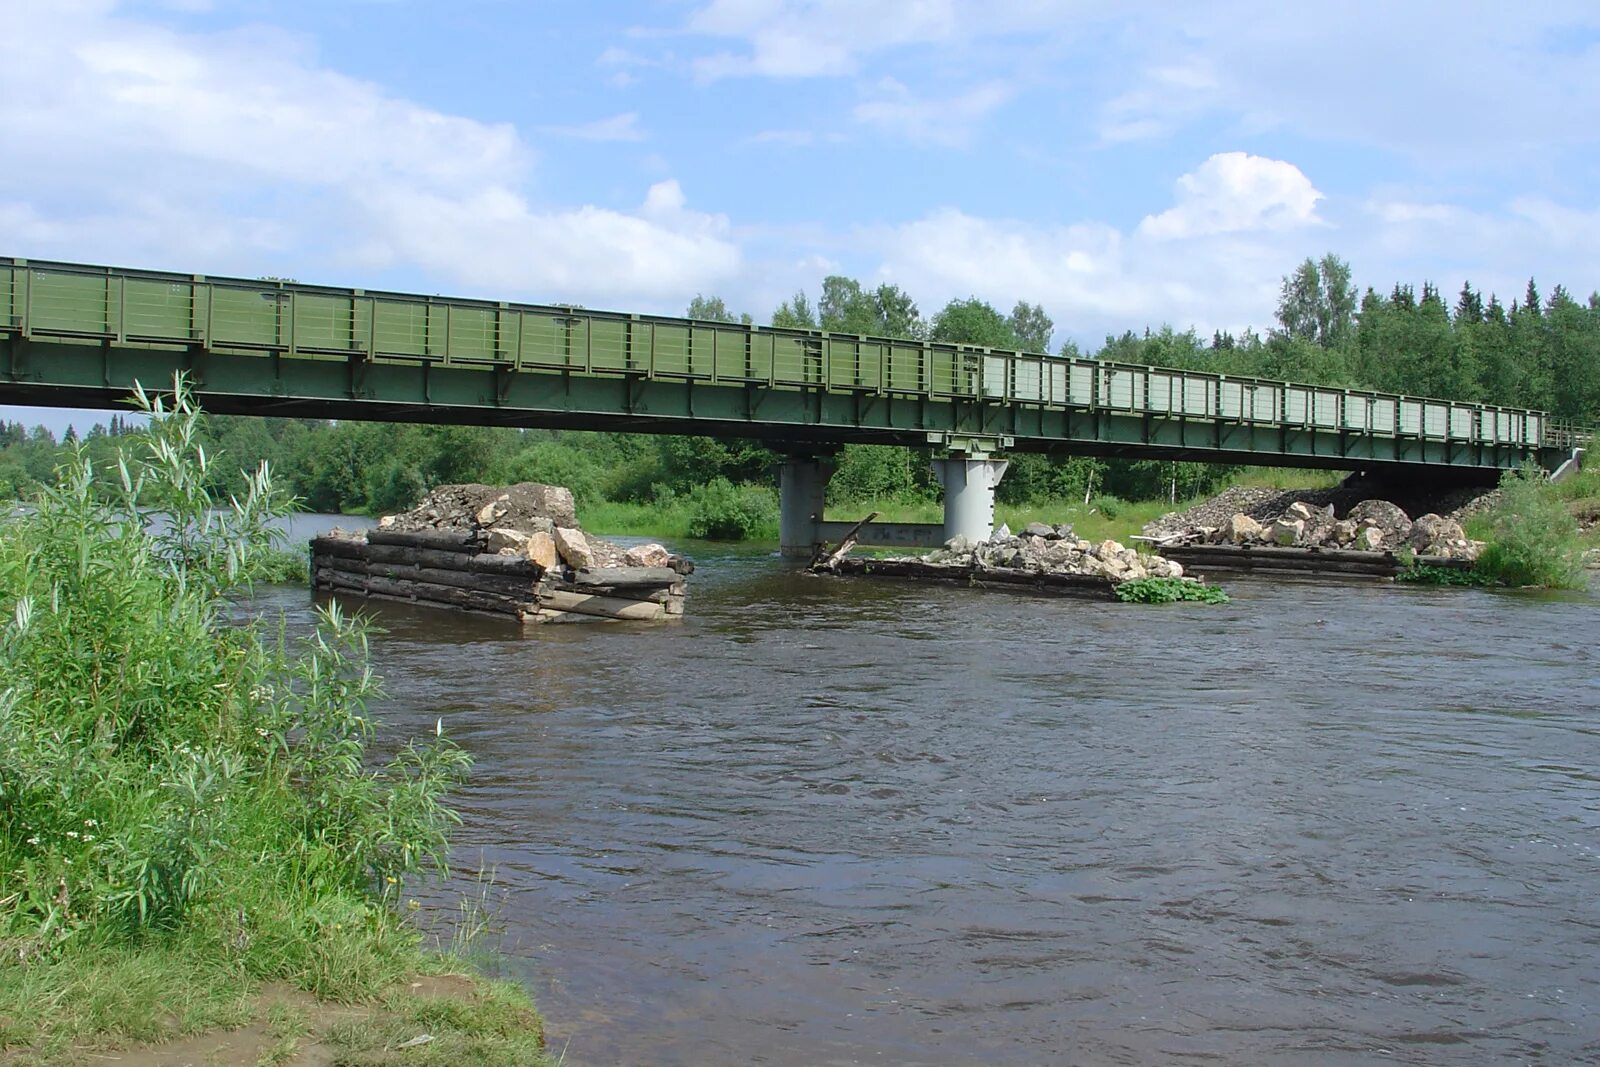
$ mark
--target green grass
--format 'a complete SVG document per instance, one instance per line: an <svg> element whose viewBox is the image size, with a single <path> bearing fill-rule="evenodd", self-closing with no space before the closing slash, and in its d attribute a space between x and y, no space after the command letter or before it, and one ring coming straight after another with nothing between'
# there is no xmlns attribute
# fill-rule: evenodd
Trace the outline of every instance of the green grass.
<svg viewBox="0 0 1600 1067"><path fill-rule="evenodd" d="M1226 604L1231 600L1220 586L1204 584L1194 580L1179 578L1153 577L1122 582L1116 586L1115 593L1118 600L1123 602L1149 604L1162 604L1180 602L1196 602L1210 604Z"/></svg>

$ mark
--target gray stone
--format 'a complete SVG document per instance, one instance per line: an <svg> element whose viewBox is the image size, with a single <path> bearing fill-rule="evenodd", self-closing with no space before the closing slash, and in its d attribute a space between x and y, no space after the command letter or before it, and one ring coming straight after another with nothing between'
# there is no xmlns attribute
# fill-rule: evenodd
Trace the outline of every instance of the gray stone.
<svg viewBox="0 0 1600 1067"><path fill-rule="evenodd" d="M1451 519L1430 513L1420 517L1414 522L1405 542L1419 555L1448 555L1451 542L1466 540L1466 535L1460 524Z"/></svg>
<svg viewBox="0 0 1600 1067"><path fill-rule="evenodd" d="M1405 541L1410 532L1412 523L1405 511L1393 503L1377 499L1361 501L1348 512L1347 518L1356 521L1359 527L1369 522L1372 527L1381 530L1385 544L1396 545Z"/></svg>
<svg viewBox="0 0 1600 1067"><path fill-rule="evenodd" d="M594 566L594 556L585 535L579 530L559 526L555 528L553 537L556 549L563 561L575 571Z"/></svg>
<svg viewBox="0 0 1600 1067"><path fill-rule="evenodd" d="M1023 529L1023 535L1030 538L1053 539L1059 536L1054 527L1041 522L1030 522Z"/></svg>
<svg viewBox="0 0 1600 1067"><path fill-rule="evenodd" d="M1293 546L1301 540L1305 531L1305 521L1295 518L1289 518L1287 512L1284 517L1276 520L1268 530L1271 542L1281 546Z"/></svg>
<svg viewBox="0 0 1600 1067"><path fill-rule="evenodd" d="M535 531L529 535L524 546L524 552L527 558L548 572L555 570L559 564L558 552L552 534L542 531Z"/></svg>
<svg viewBox="0 0 1600 1067"><path fill-rule="evenodd" d="M524 554L529 534L515 529L496 528L489 531L486 547L489 553L520 555Z"/></svg>
<svg viewBox="0 0 1600 1067"><path fill-rule="evenodd" d="M1235 545L1242 545L1259 539L1262 534L1262 526L1254 519L1242 513L1235 513L1221 529L1223 539Z"/></svg>
<svg viewBox="0 0 1600 1067"><path fill-rule="evenodd" d="M1357 551L1382 551L1384 544L1384 535L1382 530L1375 526L1366 526L1358 530L1352 546Z"/></svg>
<svg viewBox="0 0 1600 1067"><path fill-rule="evenodd" d="M968 538L963 535L958 535L946 542L944 547L950 552L957 555L968 553L973 550L973 544Z"/></svg>
<svg viewBox="0 0 1600 1067"><path fill-rule="evenodd" d="M666 567L670 561L671 554L663 545L653 543L628 548L624 554L624 561L627 566L636 567Z"/></svg>
<svg viewBox="0 0 1600 1067"><path fill-rule="evenodd" d="M1333 543L1340 546L1349 545L1355 540L1358 532L1358 524L1352 520L1346 519L1335 523L1331 531L1330 538Z"/></svg>

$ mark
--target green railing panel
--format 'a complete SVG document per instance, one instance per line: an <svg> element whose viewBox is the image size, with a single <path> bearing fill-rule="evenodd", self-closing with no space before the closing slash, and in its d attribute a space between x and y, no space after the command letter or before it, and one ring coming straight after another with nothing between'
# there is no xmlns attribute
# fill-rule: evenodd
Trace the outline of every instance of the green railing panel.
<svg viewBox="0 0 1600 1067"><path fill-rule="evenodd" d="M103 333L109 330L108 307L108 279L102 275L88 275L36 270L32 273L30 325L33 329L66 333Z"/></svg>
<svg viewBox="0 0 1600 1067"><path fill-rule="evenodd" d="M0 325L20 327L22 317L18 299L18 277L24 270L11 264L0 263Z"/></svg>
<svg viewBox="0 0 1600 1067"><path fill-rule="evenodd" d="M210 338L213 344L224 346L274 347L281 343L279 328L280 305L287 299L287 294L278 289L265 287L259 290L218 286L211 291Z"/></svg>

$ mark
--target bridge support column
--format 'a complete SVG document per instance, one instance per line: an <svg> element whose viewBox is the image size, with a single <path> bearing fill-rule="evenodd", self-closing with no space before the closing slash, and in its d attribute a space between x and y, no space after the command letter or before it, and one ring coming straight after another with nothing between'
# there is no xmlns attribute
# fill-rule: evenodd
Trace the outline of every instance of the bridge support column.
<svg viewBox="0 0 1600 1067"><path fill-rule="evenodd" d="M986 540L993 534L995 490L1008 468L1008 461L984 456L956 455L933 460L934 471L944 490L944 538L948 540L960 536L974 542Z"/></svg>
<svg viewBox="0 0 1600 1067"><path fill-rule="evenodd" d="M810 558L821 538L820 530L825 508L825 488L836 468L834 460L828 456L794 455L786 458L780 469L780 554L786 557Z"/></svg>

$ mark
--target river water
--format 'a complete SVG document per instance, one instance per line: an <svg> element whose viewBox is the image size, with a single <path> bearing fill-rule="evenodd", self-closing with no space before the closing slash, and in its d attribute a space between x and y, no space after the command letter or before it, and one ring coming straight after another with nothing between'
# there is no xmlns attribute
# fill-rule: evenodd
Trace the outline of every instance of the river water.
<svg viewBox="0 0 1600 1067"><path fill-rule="evenodd" d="M802 576L765 553L691 544L700 563L683 623L531 628L381 604L374 659L392 694L379 709L393 738L431 730L437 717L478 762L459 803L458 863L494 870L507 968L536 990L555 1049L572 1065L1600 1063L1600 598L1229 579L1230 606L1129 606ZM261 600L305 623L310 594L280 587ZM433 899L477 891L466 873Z"/></svg>

